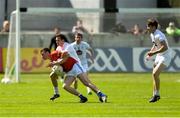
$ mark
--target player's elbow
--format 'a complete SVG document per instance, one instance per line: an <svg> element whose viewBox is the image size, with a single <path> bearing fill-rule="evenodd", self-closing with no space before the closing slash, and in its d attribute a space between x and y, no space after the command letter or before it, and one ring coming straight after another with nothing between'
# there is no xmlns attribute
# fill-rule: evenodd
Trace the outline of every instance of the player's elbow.
<svg viewBox="0 0 180 118"><path fill-rule="evenodd" d="M167 50L168 50L168 49L167 45L164 45L162 49L163 52Z"/></svg>

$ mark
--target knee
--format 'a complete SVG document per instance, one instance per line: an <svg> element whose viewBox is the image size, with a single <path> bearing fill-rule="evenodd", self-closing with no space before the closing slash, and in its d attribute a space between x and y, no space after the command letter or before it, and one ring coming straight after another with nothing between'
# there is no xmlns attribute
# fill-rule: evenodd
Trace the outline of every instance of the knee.
<svg viewBox="0 0 180 118"><path fill-rule="evenodd" d="M58 76L56 75L58 74L52 73L48 76L53 80L53 79L57 79Z"/></svg>
<svg viewBox="0 0 180 118"><path fill-rule="evenodd" d="M55 74L56 73L50 73L49 77L52 78L54 78Z"/></svg>
<svg viewBox="0 0 180 118"><path fill-rule="evenodd" d="M155 72L153 72L152 75L155 79L156 78L158 77L158 74Z"/></svg>
<svg viewBox="0 0 180 118"><path fill-rule="evenodd" d="M87 80L89 79L84 78L86 79L83 79L82 83L84 83L82 84L89 87L91 85L90 81Z"/></svg>
<svg viewBox="0 0 180 118"><path fill-rule="evenodd" d="M68 85L64 83L62 86L63 89L67 89L69 86Z"/></svg>
<svg viewBox="0 0 180 118"><path fill-rule="evenodd" d="M64 83L62 86L63 90L64 89L66 88L66 84Z"/></svg>

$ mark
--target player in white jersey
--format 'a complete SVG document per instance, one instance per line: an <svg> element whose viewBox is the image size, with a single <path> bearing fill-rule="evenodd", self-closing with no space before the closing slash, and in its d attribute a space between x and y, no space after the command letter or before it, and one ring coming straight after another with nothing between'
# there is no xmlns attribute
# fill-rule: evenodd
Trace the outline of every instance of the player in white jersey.
<svg viewBox="0 0 180 118"><path fill-rule="evenodd" d="M58 78L59 75L55 72L58 70L55 70L59 68L53 69L54 68L53 66L52 71L50 74L51 81L54 88L54 95L49 99L52 100L53 100L59 97L60 97L60 96L58 85L58 81L57 81L59 77ZM60 45L62 46L58 46L56 49L56 51L63 52L66 48L67 50L67 48L70 44L66 42L61 43L61 45L58 41L59 45ZM65 77L60 77L63 78ZM62 76L64 76L63 74Z"/></svg>
<svg viewBox="0 0 180 118"><path fill-rule="evenodd" d="M54 95L49 99L52 100L53 100L59 97L60 95L58 85L58 81L57 81L59 77L57 76L60 76L56 73L56 69L59 69L57 68L55 69L52 69L52 72L50 74L51 81L53 85L54 89ZM69 43L65 42L56 41L57 45L56 51L62 52L68 49L71 50L70 48L67 48L71 45ZM64 78L64 74L62 78L61 76L61 81L65 81L63 80ZM79 57L75 55L74 57L78 60L80 60L77 58ZM64 38L59 35L58 36L62 38ZM70 50L69 52L71 52ZM57 40L57 37L56 38Z"/></svg>
<svg viewBox="0 0 180 118"><path fill-rule="evenodd" d="M61 36L62 35L57 35L56 38L56 42L58 46L56 51L58 51L63 54L63 57L60 58L51 62L50 61L49 67L58 66L63 66L63 70L66 74L65 79L63 84L63 88L67 91L72 94L80 97L80 102L84 102L83 103L87 101L87 98L86 98L80 94L79 93L77 90L71 87L71 84L75 81L76 77L78 77L82 83L86 86L90 88L96 93L99 98L100 101L102 102L106 102L107 100L107 96L100 91L89 79L83 68L79 59L77 55L75 50L72 45L69 45L65 46L66 44ZM58 75L54 74L55 77L51 77L52 80L53 78L53 81L57 80L57 76ZM52 97L55 99L57 98L55 93L55 95ZM58 56L57 54L56 56ZM74 63L71 63L72 62Z"/></svg>
<svg viewBox="0 0 180 118"><path fill-rule="evenodd" d="M160 81L159 76L161 72L165 67L169 66L171 60L170 51L170 50L166 36L158 29L157 30L158 24L158 22L154 19L148 19L147 24L147 29L150 34L151 39L153 43L153 45L151 49L147 54L147 57L145 58L150 58L151 56L156 55L155 61L154 64L152 73L153 85L153 97L148 101L151 102L155 102L159 100L160 98L160 92L159 94L160 86Z"/></svg>
<svg viewBox="0 0 180 118"><path fill-rule="evenodd" d="M94 63L93 55L93 51L89 44L87 42L83 41L82 42L83 35L80 33L76 33L75 36L75 41L72 43L71 44L74 48L75 49L78 56L84 69L86 70L84 71L88 74L89 69L88 68L88 62L87 53L88 53L92 63ZM92 93L90 88L88 87L87 86L87 91L88 95L91 95ZM78 82L76 78L76 81L74 82L74 86L77 90L78 84Z"/></svg>

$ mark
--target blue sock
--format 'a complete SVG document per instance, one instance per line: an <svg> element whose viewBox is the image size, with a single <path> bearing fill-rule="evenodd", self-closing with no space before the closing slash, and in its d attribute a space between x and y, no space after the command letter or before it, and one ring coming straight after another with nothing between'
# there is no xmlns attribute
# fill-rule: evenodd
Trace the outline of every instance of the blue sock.
<svg viewBox="0 0 180 118"><path fill-rule="evenodd" d="M79 96L80 99L83 99L84 97L81 93Z"/></svg>
<svg viewBox="0 0 180 118"><path fill-rule="evenodd" d="M104 95L102 92L98 92L97 94L100 98L101 97Z"/></svg>

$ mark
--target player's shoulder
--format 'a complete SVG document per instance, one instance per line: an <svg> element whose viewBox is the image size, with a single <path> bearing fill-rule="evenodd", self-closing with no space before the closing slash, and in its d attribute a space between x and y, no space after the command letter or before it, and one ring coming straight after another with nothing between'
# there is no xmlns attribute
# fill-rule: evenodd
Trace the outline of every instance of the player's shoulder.
<svg viewBox="0 0 180 118"><path fill-rule="evenodd" d="M76 43L77 42L73 42L69 45L73 45L73 47Z"/></svg>
<svg viewBox="0 0 180 118"><path fill-rule="evenodd" d="M51 52L51 55L59 53L59 51L57 50L55 50Z"/></svg>
<svg viewBox="0 0 180 118"><path fill-rule="evenodd" d="M85 41L81 41L81 44L84 45L90 45Z"/></svg>
<svg viewBox="0 0 180 118"><path fill-rule="evenodd" d="M50 55L52 60L54 61L57 60L58 56L59 58L60 52L56 50L55 50L53 51L52 51Z"/></svg>
<svg viewBox="0 0 180 118"><path fill-rule="evenodd" d="M74 45L72 45L72 43L68 45L65 50L69 52L70 51L74 50Z"/></svg>
<svg viewBox="0 0 180 118"><path fill-rule="evenodd" d="M164 33L158 29L155 31L155 35L164 35Z"/></svg>
<svg viewBox="0 0 180 118"><path fill-rule="evenodd" d="M156 30L155 34L155 38L163 40L164 39L166 39L166 37L164 33L159 30Z"/></svg>
<svg viewBox="0 0 180 118"><path fill-rule="evenodd" d="M64 47L71 45L70 43L64 42L64 46L63 44Z"/></svg>

